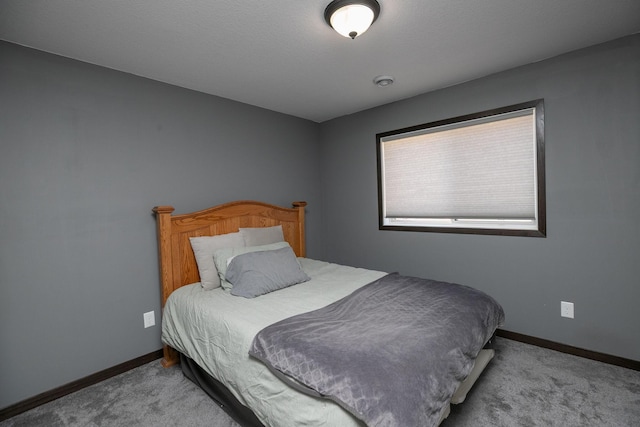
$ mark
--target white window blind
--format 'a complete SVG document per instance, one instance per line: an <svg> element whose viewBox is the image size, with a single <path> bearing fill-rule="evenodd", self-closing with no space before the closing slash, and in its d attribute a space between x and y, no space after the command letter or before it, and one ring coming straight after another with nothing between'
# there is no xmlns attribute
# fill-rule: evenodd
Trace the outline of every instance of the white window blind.
<svg viewBox="0 0 640 427"><path fill-rule="evenodd" d="M379 138L379 178L382 225L439 225L464 227L464 223L484 223L483 227L502 228L535 229L538 217L536 108L528 108L469 120L388 135Z"/></svg>

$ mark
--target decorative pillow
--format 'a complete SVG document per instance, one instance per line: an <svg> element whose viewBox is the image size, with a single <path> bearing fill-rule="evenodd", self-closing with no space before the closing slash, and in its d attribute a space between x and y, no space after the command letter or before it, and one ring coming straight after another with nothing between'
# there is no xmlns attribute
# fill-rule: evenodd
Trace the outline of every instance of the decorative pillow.
<svg viewBox="0 0 640 427"><path fill-rule="evenodd" d="M252 228L240 228L239 231L244 238L245 246L257 246L270 244L285 241L283 234L282 225L277 225L279 226Z"/></svg>
<svg viewBox="0 0 640 427"><path fill-rule="evenodd" d="M282 247L290 247L287 242L280 242L272 244L247 247L230 247L216 250L213 257L220 281L222 287L227 290L231 289L233 285L225 279L227 267L233 257L243 254L252 252L265 251L284 248Z"/></svg>
<svg viewBox="0 0 640 427"><path fill-rule="evenodd" d="M226 280L232 284L231 295L252 298L310 280L300 266L296 257L291 247L285 247L280 249L247 253L235 256L230 261L226 271Z"/></svg>
<svg viewBox="0 0 640 427"><path fill-rule="evenodd" d="M220 287L220 280L213 256L216 250L224 248L231 248L244 247L244 240L239 232L213 236L191 237L190 241L196 260L200 277L200 282L203 288L208 290Z"/></svg>

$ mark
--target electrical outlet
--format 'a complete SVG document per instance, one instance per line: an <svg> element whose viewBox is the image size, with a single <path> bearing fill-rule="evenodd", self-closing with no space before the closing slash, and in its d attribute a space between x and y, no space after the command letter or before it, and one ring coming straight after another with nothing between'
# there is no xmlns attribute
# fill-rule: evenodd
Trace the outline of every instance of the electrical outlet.
<svg viewBox="0 0 640 427"><path fill-rule="evenodd" d="M155 318L154 311L150 311L143 314L144 324L144 328L146 328L151 327L155 325Z"/></svg>
<svg viewBox="0 0 640 427"><path fill-rule="evenodd" d="M574 303L570 302L561 301L561 316L563 317L570 318L574 318Z"/></svg>

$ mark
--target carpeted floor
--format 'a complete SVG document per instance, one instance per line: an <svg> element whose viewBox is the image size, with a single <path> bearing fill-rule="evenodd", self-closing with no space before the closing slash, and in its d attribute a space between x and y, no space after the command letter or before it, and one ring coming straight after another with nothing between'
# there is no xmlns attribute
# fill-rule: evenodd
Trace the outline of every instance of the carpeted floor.
<svg viewBox="0 0 640 427"><path fill-rule="evenodd" d="M640 372L601 363L501 338L495 338L496 357L489 365L463 403L453 407L449 418L442 423L442 427L525 426L608 426L625 427L640 426ZM182 375L179 367L164 369L155 361L22 414L0 423L0 427L17 426L197 426L234 427L238 426L205 394Z"/></svg>
<svg viewBox="0 0 640 427"><path fill-rule="evenodd" d="M640 372L561 353L555 351L496 337L496 356L461 405L453 406L449 418L442 423L442 427L461 426L573 426L604 426L627 427L640 426Z"/></svg>

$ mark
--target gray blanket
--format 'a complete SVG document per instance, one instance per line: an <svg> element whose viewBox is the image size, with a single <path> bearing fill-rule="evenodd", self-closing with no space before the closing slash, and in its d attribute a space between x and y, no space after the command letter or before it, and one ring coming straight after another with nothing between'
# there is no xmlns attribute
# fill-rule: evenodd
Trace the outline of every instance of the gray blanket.
<svg viewBox="0 0 640 427"><path fill-rule="evenodd" d="M333 400L369 426L425 427L437 425L455 390L471 371L476 356L504 319L502 307L493 299L482 292L466 286L390 274L359 289L350 295L321 309L295 316L269 326L255 336L249 354L267 365L273 372L291 385L310 394Z"/></svg>

